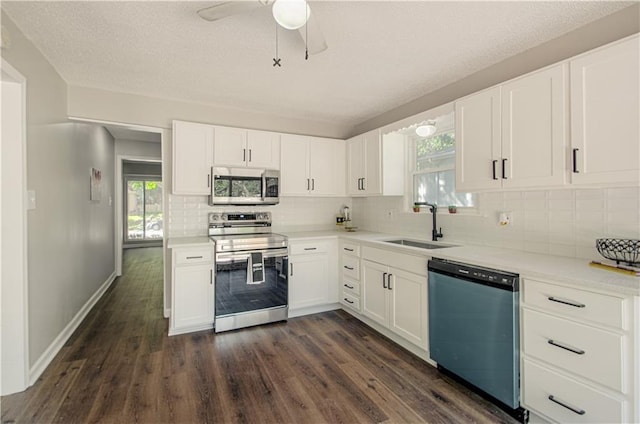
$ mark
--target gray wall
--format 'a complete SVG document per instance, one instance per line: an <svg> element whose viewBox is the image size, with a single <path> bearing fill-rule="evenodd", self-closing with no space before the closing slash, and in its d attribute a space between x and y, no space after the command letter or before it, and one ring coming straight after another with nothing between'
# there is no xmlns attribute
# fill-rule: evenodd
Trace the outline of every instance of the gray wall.
<svg viewBox="0 0 640 424"><path fill-rule="evenodd" d="M2 49L2 57L27 78L27 187L36 191L37 209L28 211L29 336L30 362L33 366L98 289L114 273L114 221L112 201L114 186L114 140L106 130L98 126L67 122L67 85L43 56L23 35L11 20L3 12L2 23L11 36L11 48ZM89 202L89 176L91 166L102 170L102 202Z"/></svg>
<svg viewBox="0 0 640 424"><path fill-rule="evenodd" d="M121 156L126 156L149 159L160 160L162 159L162 147L161 142L149 142L137 140L129 140L116 138L115 143L115 153L116 157Z"/></svg>

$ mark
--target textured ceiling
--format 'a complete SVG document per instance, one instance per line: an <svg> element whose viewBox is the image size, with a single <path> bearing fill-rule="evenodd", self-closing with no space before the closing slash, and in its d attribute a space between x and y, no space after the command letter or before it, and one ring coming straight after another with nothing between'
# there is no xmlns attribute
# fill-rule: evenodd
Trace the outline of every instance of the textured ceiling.
<svg viewBox="0 0 640 424"><path fill-rule="evenodd" d="M296 31L280 30L279 55L282 59L282 68L274 68L271 61L275 51L275 25L268 6L213 22L206 22L195 12L216 2L119 2L85 1L56 2L2 1L1 6L24 33L43 53L69 84L209 104L282 116L347 125L355 125L426 94L518 53L628 6L634 2L542 1L463 2L451 1L311 1L312 12L320 25L329 46L328 50L305 61L303 44Z"/></svg>

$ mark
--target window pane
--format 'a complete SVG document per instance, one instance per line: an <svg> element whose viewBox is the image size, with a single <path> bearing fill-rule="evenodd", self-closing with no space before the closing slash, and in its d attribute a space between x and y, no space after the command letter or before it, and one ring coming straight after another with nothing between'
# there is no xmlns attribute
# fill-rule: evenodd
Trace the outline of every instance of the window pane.
<svg viewBox="0 0 640 424"><path fill-rule="evenodd" d="M441 168L443 160L451 163L451 167L455 165L455 138L453 132L448 132L429 137L425 139L421 139L416 142L416 171L431 169L438 167Z"/></svg>
<svg viewBox="0 0 640 424"><path fill-rule="evenodd" d="M142 239L144 236L144 221L143 217L144 205L144 189L142 181L127 181L127 239L133 240L138 239Z"/></svg>
<svg viewBox="0 0 640 424"><path fill-rule="evenodd" d="M162 199L162 182L158 181L145 181L145 239L161 239L163 235Z"/></svg>
<svg viewBox="0 0 640 424"><path fill-rule="evenodd" d="M441 207L453 205L460 207L474 207L474 195L470 193L455 193L455 170L447 170L437 172L418 174L414 175L414 202L423 202L434 203Z"/></svg>

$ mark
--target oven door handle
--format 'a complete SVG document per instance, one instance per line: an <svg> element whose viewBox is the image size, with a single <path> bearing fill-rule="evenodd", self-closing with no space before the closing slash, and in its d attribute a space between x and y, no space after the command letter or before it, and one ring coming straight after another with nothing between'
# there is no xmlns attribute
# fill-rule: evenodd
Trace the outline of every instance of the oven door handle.
<svg viewBox="0 0 640 424"><path fill-rule="evenodd" d="M263 257L264 258L281 257L288 258L288 251L285 247L281 249L272 249L256 250L237 252L224 252L216 254L216 263L228 263L234 260L249 260L251 253L262 253Z"/></svg>

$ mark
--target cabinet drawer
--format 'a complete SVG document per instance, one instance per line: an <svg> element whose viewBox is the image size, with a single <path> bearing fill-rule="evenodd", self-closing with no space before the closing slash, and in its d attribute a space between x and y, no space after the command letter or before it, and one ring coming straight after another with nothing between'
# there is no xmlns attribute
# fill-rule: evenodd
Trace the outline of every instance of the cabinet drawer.
<svg viewBox="0 0 640 424"><path fill-rule="evenodd" d="M360 246L359 244L343 242L341 246L341 252L344 254L351 255L359 257L360 255Z"/></svg>
<svg viewBox="0 0 640 424"><path fill-rule="evenodd" d="M177 265L193 264L204 263L213 263L213 250L209 248L205 249L175 249L174 253L175 263Z"/></svg>
<svg viewBox="0 0 640 424"><path fill-rule="evenodd" d="M576 289L549 284L535 280L525 279L523 286L524 296L524 302L530 305L535 306L571 317L619 328L627 328L624 312L625 308L625 299Z"/></svg>
<svg viewBox="0 0 640 424"><path fill-rule="evenodd" d="M624 358L623 341L624 337L610 332L523 308L523 349L525 354L536 357L556 366L597 382L616 390L624 392L626 385L623 372Z"/></svg>
<svg viewBox="0 0 640 424"><path fill-rule="evenodd" d="M359 297L361 293L360 284L359 282L344 279L342 283L342 291L353 296L357 296Z"/></svg>
<svg viewBox="0 0 640 424"><path fill-rule="evenodd" d="M289 248L290 254L294 255L303 254L324 253L328 251L328 242L324 241L310 241L308 242L294 242L290 243Z"/></svg>
<svg viewBox="0 0 640 424"><path fill-rule="evenodd" d="M349 279L359 280L359 259L356 257L346 255L342 255L342 274L346 277L351 278Z"/></svg>
<svg viewBox="0 0 640 424"><path fill-rule="evenodd" d="M341 303L354 310L358 312L360 312L360 299L347 293L343 293L341 299Z"/></svg>
<svg viewBox="0 0 640 424"><path fill-rule="evenodd" d="M525 358L523 362L523 403L526 408L543 414L552 419L562 423L616 423L623 422L624 414L624 402L550 370L529 361Z"/></svg>

